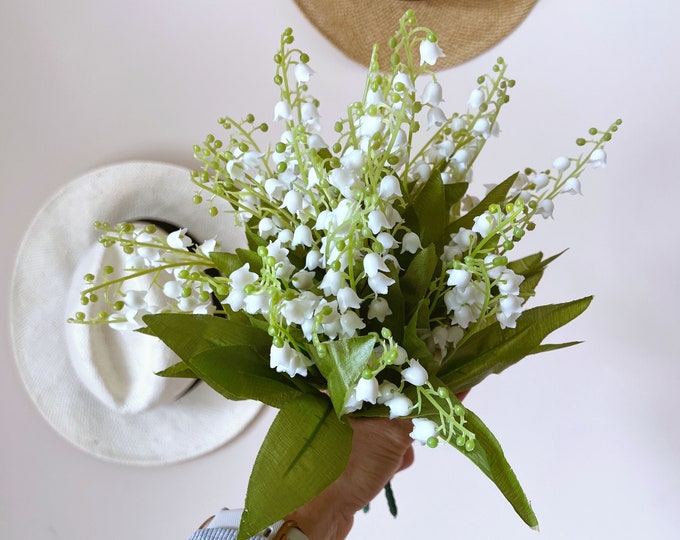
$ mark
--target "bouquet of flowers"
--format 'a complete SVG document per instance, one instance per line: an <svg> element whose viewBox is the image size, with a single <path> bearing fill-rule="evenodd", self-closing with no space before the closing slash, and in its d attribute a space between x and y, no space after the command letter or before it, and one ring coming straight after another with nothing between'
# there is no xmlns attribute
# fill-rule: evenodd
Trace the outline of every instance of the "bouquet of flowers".
<svg viewBox="0 0 680 540"><path fill-rule="evenodd" d="M526 309L551 258L538 253L511 260L511 252L540 219L551 217L557 195L580 193L580 177L586 168L606 165L605 145L620 124L619 119L604 131L593 128L575 142L582 150L578 157L559 157L545 170L527 168L496 184L481 201L467 193L473 166L488 138L498 133L497 118L515 82L506 76L506 64L500 57L489 75L479 77L464 112L448 114L442 109L442 89L431 67L442 54L434 32L417 26L413 12L408 11L391 41L391 66L381 71L375 50L361 98L347 106L347 116L335 123L335 140L329 144L321 135L317 100L307 92L312 72L307 54L295 48L292 30L285 30L274 59L280 99L274 108L274 120L283 130L273 142L262 142L270 127L248 114L242 122L226 117L219 120L224 136L209 136L193 150L202 167L190 175L197 188L194 203L207 202L210 215L235 220L244 230L248 246L224 253L214 239L195 246L184 229L168 233L150 224L98 224L104 246L117 246L128 256L123 268L104 267L100 275L87 274L82 300L89 310L75 314L73 322L109 324L118 328L137 328L164 341L182 360L159 375L201 379L230 400L255 399L280 410L260 449L251 476L239 538L246 538L305 503L336 479L347 463L352 437L345 415L412 418L414 439L432 448L445 442L474 462L497 486L525 522L534 528L538 522L496 439L478 417L455 396L529 355L574 345L543 343L546 336L584 311L592 298ZM153 276L151 288L134 287L141 276ZM228 203L229 213L218 211L219 198Z"/></svg>

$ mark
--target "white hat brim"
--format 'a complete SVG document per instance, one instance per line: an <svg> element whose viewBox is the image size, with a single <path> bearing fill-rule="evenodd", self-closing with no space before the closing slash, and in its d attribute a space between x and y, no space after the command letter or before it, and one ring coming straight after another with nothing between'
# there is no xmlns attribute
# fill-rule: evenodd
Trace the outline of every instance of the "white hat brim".
<svg viewBox="0 0 680 540"><path fill-rule="evenodd" d="M138 465L162 465L191 459L215 450L236 436L255 418L262 406L260 402L227 400L205 384L199 383L175 402L135 414L122 414L104 406L82 383L73 370L66 341L65 295L84 250L98 240L99 234L92 225L96 220L114 223L144 218L174 223L185 228L199 240L216 236L228 250L231 243L242 244L240 230L216 230L218 221L209 217L206 209L192 205L193 190L187 169L169 164L150 162L127 162L97 169L74 180L61 189L39 212L26 233L18 254L11 288L10 315L14 354L21 377L28 393L44 418L63 437L79 448L108 461Z"/></svg>

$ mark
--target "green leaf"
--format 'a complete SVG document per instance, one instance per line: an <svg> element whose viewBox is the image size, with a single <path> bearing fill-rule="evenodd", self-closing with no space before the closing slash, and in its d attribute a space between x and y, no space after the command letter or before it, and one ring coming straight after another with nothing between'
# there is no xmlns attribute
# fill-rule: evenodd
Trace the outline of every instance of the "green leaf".
<svg viewBox="0 0 680 540"><path fill-rule="evenodd" d="M446 198L444 186L441 180L441 176L437 174L430 177L421 190L414 201L412 207L416 214L419 226L418 232L422 245L428 245L432 243L440 245L440 240L449 221L449 210L446 204Z"/></svg>
<svg viewBox="0 0 680 540"><path fill-rule="evenodd" d="M495 323L485 328L473 336L444 361L438 376L454 393L468 389L477 384L492 373L499 373L517 362L537 349L545 337L558 328L564 325L582 313L592 301L592 296L565 303L540 306L526 311L518 318L516 328L501 329L499 324Z"/></svg>
<svg viewBox="0 0 680 540"><path fill-rule="evenodd" d="M464 215L446 227L446 234L449 235L457 232L460 228L464 227L470 229L474 223L474 218L486 211L491 204L498 204L502 205L506 200L507 194L517 178L517 172L491 190L481 202Z"/></svg>
<svg viewBox="0 0 680 540"><path fill-rule="evenodd" d="M271 344L271 338L265 331L219 317L208 315L201 315L166 313L165 314L147 315L142 318L152 333L163 341L185 362L204 351L218 347L237 345L243 345L250 346L262 354L268 354Z"/></svg>
<svg viewBox="0 0 680 540"><path fill-rule="evenodd" d="M417 331L420 326L417 320L427 314L428 304L422 299L416 311L405 330L403 346L408 353L410 357L419 360L422 365L430 372L436 364L432 354L424 341L418 335Z"/></svg>
<svg viewBox="0 0 680 540"><path fill-rule="evenodd" d="M357 382L362 372L366 367L371 356L376 342L376 336L364 336L322 343L321 348L325 352L321 355L315 347L310 347L310 352L317 367L328 382L328 389L336 414L340 417L345 404L353 388Z"/></svg>
<svg viewBox="0 0 680 540"><path fill-rule="evenodd" d="M348 424L341 422L335 414L329 400L320 394L304 394L285 403L276 417L259 451L250 477L245 506L238 536L238 540L245 540L311 500L336 479L343 471L347 463L351 449L352 431Z"/></svg>
<svg viewBox="0 0 680 540"><path fill-rule="evenodd" d="M200 353L187 361L191 369L204 381L218 392L229 399L236 400L250 399L260 401L273 407L280 408L291 399L298 397L301 393L290 381L286 376L278 373L269 366L268 359L259 355L250 347L239 345L211 349Z"/></svg>
<svg viewBox="0 0 680 540"><path fill-rule="evenodd" d="M532 527L537 527L537 521L526 496L513 471L506 459L499 443L485 424L471 411L465 407L465 428L475 435L475 444L473 450L468 450L455 444L455 438L450 441L450 445L460 452L474 463L499 489L524 521ZM441 422L439 410L427 399L422 399L420 409L409 416L409 418L428 418L438 424ZM416 387L408 387L405 393L414 403L419 399ZM444 382L436 377L429 376L430 383L436 388L445 386ZM449 398L453 406L462 404L451 391ZM379 416L382 411L371 411L371 416Z"/></svg>
<svg viewBox="0 0 680 540"><path fill-rule="evenodd" d="M405 315L409 320L412 317L421 301L427 294L434 273L438 265L439 261L434 245L430 244L416 255L399 281L403 293L406 306Z"/></svg>
<svg viewBox="0 0 680 540"><path fill-rule="evenodd" d="M211 252L210 257L213 262L222 275L227 277L234 271L241 267L243 264L235 253L219 252Z"/></svg>
<svg viewBox="0 0 680 540"><path fill-rule="evenodd" d="M240 261L241 261L241 265L248 263L251 272L259 273L262 267L262 259L256 252L251 250L238 248L236 252Z"/></svg>
<svg viewBox="0 0 680 540"><path fill-rule="evenodd" d="M180 361L169 367L159 372L156 372L156 375L164 377L187 378L197 378L196 374L192 370L184 361L180 360Z"/></svg>
<svg viewBox="0 0 680 540"><path fill-rule="evenodd" d="M487 426L473 412L466 408L465 418L466 422L465 427L475 434L475 446L472 452L458 446L452 440L451 445L473 462L498 488L524 522L534 529L538 529L538 521L529 501L520 484L513 470L509 464L499 443Z"/></svg>
<svg viewBox="0 0 680 540"><path fill-rule="evenodd" d="M539 354L544 352L548 352L561 349L566 348L577 345L583 343L582 341L571 341L573 342L568 342L556 344L542 344L534 349L530 354Z"/></svg>
<svg viewBox="0 0 680 540"><path fill-rule="evenodd" d="M564 253L563 251L547 259L543 260L543 254L539 252L511 262L508 264L508 268L521 275L525 278L520 287L520 294L524 297L529 297L535 295L535 290L539 283L548 264Z"/></svg>
<svg viewBox="0 0 680 540"><path fill-rule="evenodd" d="M398 270L392 269L389 275L396 282L389 286L387 294L385 297L392 312L391 314L387 316L383 324L379 324L379 328L386 327L391 329L394 337L397 341L401 340L403 336L405 321L405 305L403 292L399 278L399 274ZM379 323L376 319L375 323Z"/></svg>
<svg viewBox="0 0 680 540"><path fill-rule="evenodd" d="M445 196L447 208L451 209L455 205L460 202L463 197L467 191L469 184L466 182L457 182L450 184L445 184L444 186Z"/></svg>

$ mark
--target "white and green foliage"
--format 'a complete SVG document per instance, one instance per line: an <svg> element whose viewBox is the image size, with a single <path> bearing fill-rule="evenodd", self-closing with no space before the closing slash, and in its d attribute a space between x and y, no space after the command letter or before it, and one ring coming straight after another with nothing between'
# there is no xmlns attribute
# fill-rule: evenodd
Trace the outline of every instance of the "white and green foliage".
<svg viewBox="0 0 680 540"><path fill-rule="evenodd" d="M547 170L526 169L512 174L480 200L467 194L472 168L488 138L498 133L498 116L515 82L506 76L507 65L500 57L489 75L479 77L464 112L447 114L442 107L443 90L430 67L441 54L434 32L417 26L412 12L406 12L391 43L391 66L381 71L374 53L362 98L348 105L346 117L336 122L333 143L320 136L319 102L309 93L309 55L293 47L293 31L286 29L274 58L280 99L274 106L274 123L282 132L273 141L266 136L271 127L248 114L242 122L226 117L219 120L224 135L210 135L193 150L202 167L190 176L198 188L194 203L207 202L210 214L220 219L235 219L244 228L249 247L226 254L213 240L191 249L184 230L162 235L151 226L101 224L104 245L117 244L131 257L123 273L107 267L102 276L88 275L82 303L108 302L108 306L91 319L79 312L74 321L146 326L143 331L161 338L183 360L162 375L199 377L229 399L255 399L281 409L259 453L252 475L240 538L245 538L313 497L341 473L349 453L352 432L342 420L344 414L414 418L413 438L432 447L444 441L464 453L496 484L528 526L537 526L536 518L497 441L480 420L462 405L455 395L532 354L575 344L543 344L544 337L583 312L591 298L525 309L549 262L539 253L511 261L511 251L540 218L551 217L557 195L580 193L580 177L586 168L606 165L604 146L621 121L576 141L582 152L577 158L558 157ZM121 286L127 279L151 273L164 301L151 303L141 293ZM426 144L415 148L414 134L427 131ZM225 200L232 209L227 215L218 211L217 199ZM211 293L220 301L218 310L209 302Z"/></svg>

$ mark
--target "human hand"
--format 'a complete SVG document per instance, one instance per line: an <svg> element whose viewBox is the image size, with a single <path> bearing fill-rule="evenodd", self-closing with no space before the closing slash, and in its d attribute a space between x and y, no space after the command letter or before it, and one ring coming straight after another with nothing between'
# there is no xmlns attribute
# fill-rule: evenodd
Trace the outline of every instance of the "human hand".
<svg viewBox="0 0 680 540"><path fill-rule="evenodd" d="M351 529L355 513L366 506L384 487L391 480L395 474L411 465L414 458L411 436L412 424L410 420L403 419L369 418L350 418L349 422L353 430L352 448L348 463L340 477L314 499L288 516L297 522L300 527L311 540L340 540L345 538Z"/></svg>

